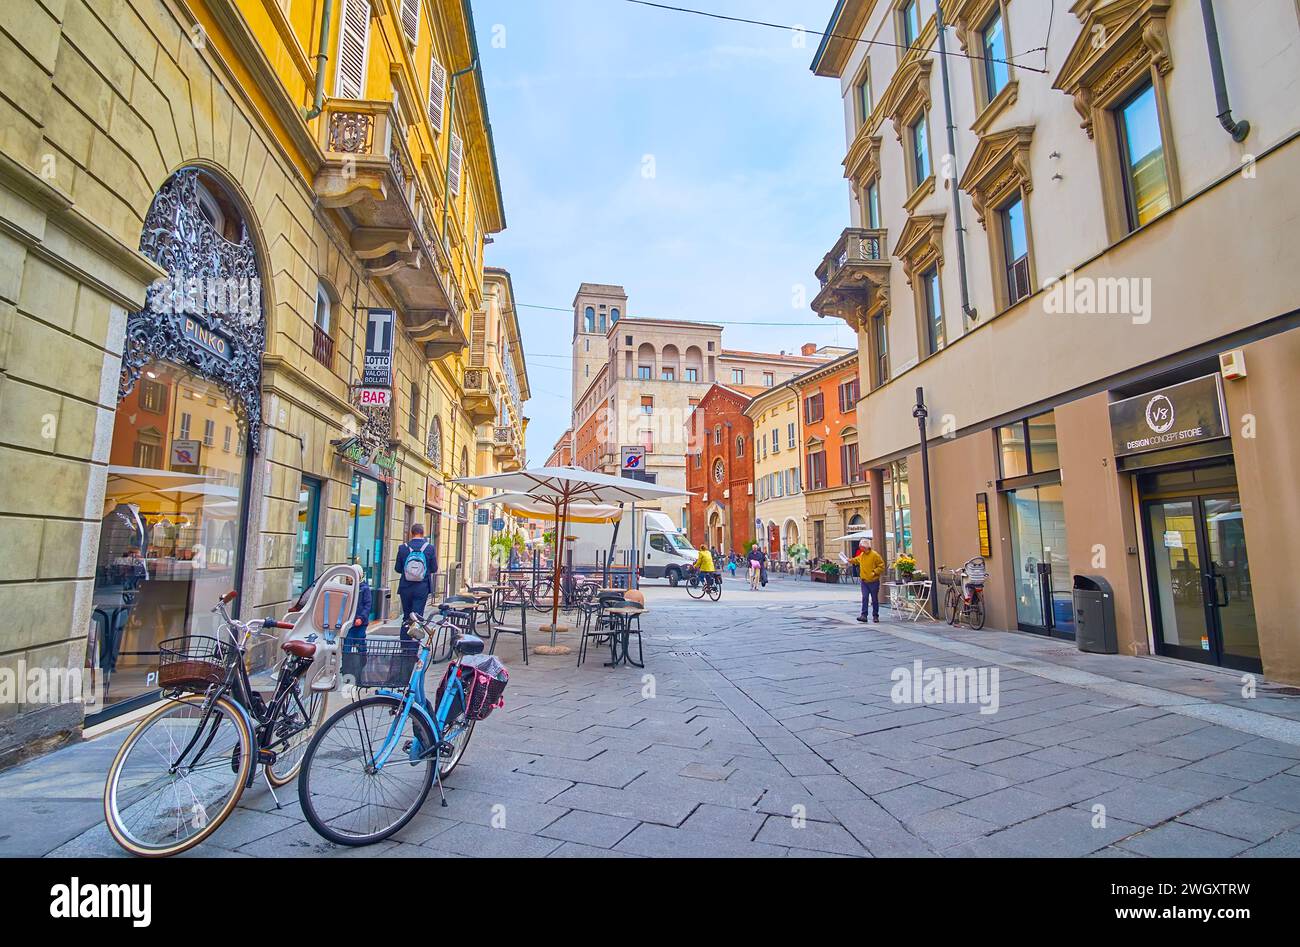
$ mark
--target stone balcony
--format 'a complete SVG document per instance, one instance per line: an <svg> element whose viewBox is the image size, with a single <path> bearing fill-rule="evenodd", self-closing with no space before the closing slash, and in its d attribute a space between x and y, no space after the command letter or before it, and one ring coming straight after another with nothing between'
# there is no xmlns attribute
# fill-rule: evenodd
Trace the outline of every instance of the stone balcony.
<svg viewBox="0 0 1300 947"><path fill-rule="evenodd" d="M860 314L875 304L877 297L883 297L887 301L890 261L887 249L887 230L850 228L844 230L833 249L826 255L816 272L821 287L810 307L821 316L832 316L846 320L856 331Z"/></svg>
<svg viewBox="0 0 1300 947"><path fill-rule="evenodd" d="M495 426L493 433L493 451L494 457L506 471L519 470L523 465L523 460L520 442L512 426Z"/></svg>
<svg viewBox="0 0 1300 947"><path fill-rule="evenodd" d="M496 387L487 368L477 367L465 368L463 379L463 402L462 407L471 420L475 425L495 420L497 415L496 402Z"/></svg>
<svg viewBox="0 0 1300 947"><path fill-rule="evenodd" d="M465 303L452 271L447 246L440 233L437 206L425 182L418 176L392 101L327 99L318 126L318 143L324 159L313 184L323 206L336 210L347 224L351 249L365 264L371 276L386 282L401 303L404 324L412 339L424 345L425 357L434 360L462 350L469 344L463 326Z"/></svg>

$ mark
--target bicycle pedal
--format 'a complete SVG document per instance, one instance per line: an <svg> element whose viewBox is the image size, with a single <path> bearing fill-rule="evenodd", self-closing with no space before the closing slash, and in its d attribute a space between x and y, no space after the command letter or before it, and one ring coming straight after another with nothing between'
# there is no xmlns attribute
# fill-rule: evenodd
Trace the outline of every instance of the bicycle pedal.
<svg viewBox="0 0 1300 947"><path fill-rule="evenodd" d="M277 754L273 751L269 749L259 749L257 756L258 763L266 766L273 765L277 759Z"/></svg>

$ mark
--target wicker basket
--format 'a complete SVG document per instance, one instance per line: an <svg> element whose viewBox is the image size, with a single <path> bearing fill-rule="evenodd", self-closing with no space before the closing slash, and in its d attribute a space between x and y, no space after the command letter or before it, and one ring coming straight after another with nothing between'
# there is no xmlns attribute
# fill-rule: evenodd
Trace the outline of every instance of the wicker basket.
<svg viewBox="0 0 1300 947"><path fill-rule="evenodd" d="M164 640L159 645L158 684L162 690L184 690L202 693L212 686L225 681L235 652L231 645L214 638L203 636L189 636Z"/></svg>

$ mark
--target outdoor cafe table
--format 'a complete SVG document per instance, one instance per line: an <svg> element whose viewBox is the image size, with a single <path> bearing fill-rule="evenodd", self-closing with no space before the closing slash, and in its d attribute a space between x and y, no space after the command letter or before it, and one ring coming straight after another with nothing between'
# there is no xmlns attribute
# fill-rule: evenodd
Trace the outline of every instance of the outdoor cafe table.
<svg viewBox="0 0 1300 947"><path fill-rule="evenodd" d="M631 618L642 613L645 609L639 606L629 604L606 607L604 614L613 616L618 625L610 636L612 661L606 663L605 667L614 667L621 663L630 664L639 668L645 667L630 658L629 645L629 623Z"/></svg>
<svg viewBox="0 0 1300 947"><path fill-rule="evenodd" d="M919 620L922 615L929 615L931 584L928 580L897 581L885 583L889 596L889 605L893 611L914 622Z"/></svg>

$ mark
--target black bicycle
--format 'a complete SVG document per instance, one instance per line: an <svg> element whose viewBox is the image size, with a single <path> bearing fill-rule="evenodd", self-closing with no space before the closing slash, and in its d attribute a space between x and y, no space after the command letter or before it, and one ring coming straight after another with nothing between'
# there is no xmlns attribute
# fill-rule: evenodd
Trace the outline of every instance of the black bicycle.
<svg viewBox="0 0 1300 947"><path fill-rule="evenodd" d="M716 573L703 574L696 568L691 568L685 581L687 592L692 598L702 599L707 595L713 602L721 599L721 577Z"/></svg>
<svg viewBox="0 0 1300 947"><path fill-rule="evenodd" d="M297 777L307 745L324 716L326 702L324 693L304 693L303 676L313 662L316 645L295 639L282 645L285 657L277 672L276 688L268 701L253 688L243 660L250 640L268 636L262 629L292 629L293 624L266 618L242 623L230 617L226 607L237 595L232 590L211 610L223 619L217 637L190 636L165 640L159 644L159 685L167 699L136 726L120 748L108 772L104 795L105 819L113 838L130 853L151 857L168 856L191 849L212 834L232 812L260 765L272 792Z"/></svg>

